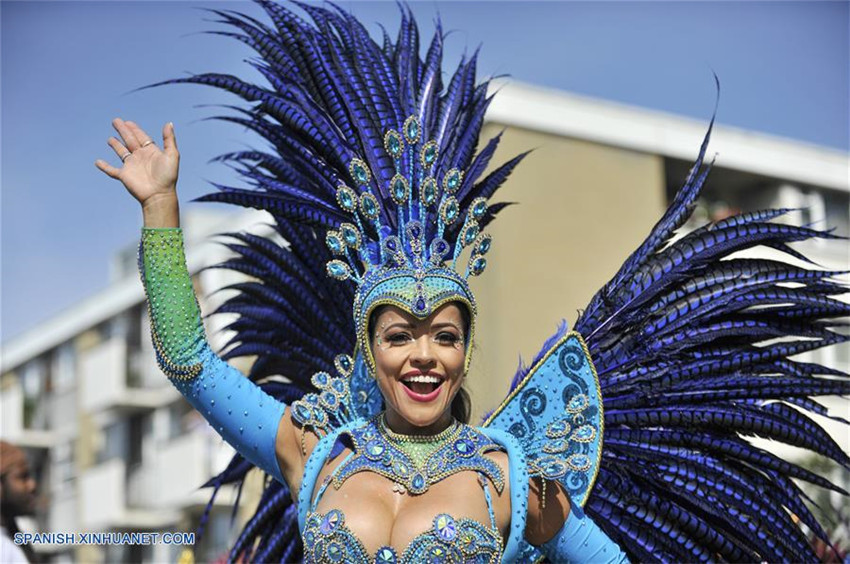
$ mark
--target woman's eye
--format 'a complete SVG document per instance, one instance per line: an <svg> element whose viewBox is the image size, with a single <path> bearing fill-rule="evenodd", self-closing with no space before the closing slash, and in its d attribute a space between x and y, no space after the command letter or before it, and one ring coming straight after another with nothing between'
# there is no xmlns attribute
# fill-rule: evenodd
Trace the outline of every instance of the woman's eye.
<svg viewBox="0 0 850 564"><path fill-rule="evenodd" d="M411 340L411 336L405 333L399 333L388 336L386 340L392 344L405 344Z"/></svg>
<svg viewBox="0 0 850 564"><path fill-rule="evenodd" d="M436 341L441 344L451 345L455 345L459 343L461 339L459 336L452 333L446 332L442 332L436 335Z"/></svg>

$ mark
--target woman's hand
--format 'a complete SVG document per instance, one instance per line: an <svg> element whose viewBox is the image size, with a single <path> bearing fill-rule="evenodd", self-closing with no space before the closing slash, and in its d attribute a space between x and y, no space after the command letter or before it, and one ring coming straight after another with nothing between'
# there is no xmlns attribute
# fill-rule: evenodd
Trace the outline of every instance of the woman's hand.
<svg viewBox="0 0 850 564"><path fill-rule="evenodd" d="M110 177L120 180L131 195L142 205L145 227L179 227L179 216L176 189L179 164L179 156L172 123L166 124L162 130L163 150L159 149L151 138L135 123L117 118L111 122L123 141L110 136L108 144L122 160L123 164L119 169L99 159L95 162L96 166Z"/></svg>

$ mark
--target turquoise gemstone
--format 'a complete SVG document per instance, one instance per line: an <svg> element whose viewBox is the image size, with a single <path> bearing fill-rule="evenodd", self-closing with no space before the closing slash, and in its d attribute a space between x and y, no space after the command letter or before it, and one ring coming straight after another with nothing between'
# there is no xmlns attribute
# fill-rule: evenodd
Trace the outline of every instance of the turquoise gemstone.
<svg viewBox="0 0 850 564"><path fill-rule="evenodd" d="M345 394L346 390L346 384L344 380L337 378L331 380L331 389L341 395Z"/></svg>
<svg viewBox="0 0 850 564"><path fill-rule="evenodd" d="M378 550L376 555L375 560L377 564L396 564L397 560L396 555L394 551L391 547L383 547Z"/></svg>
<svg viewBox="0 0 850 564"><path fill-rule="evenodd" d="M344 250L343 244L341 240L336 235L332 234L328 234L326 241L328 247L332 253L337 254L341 254Z"/></svg>
<svg viewBox="0 0 850 564"><path fill-rule="evenodd" d="M548 426L546 433L548 437L553 438L564 436L568 432L570 427L568 422L562 419L554 422Z"/></svg>
<svg viewBox="0 0 850 564"><path fill-rule="evenodd" d="M480 274L485 270L487 262L485 258L479 256L473 260L470 266L470 270L471 274L476 275L476 276Z"/></svg>
<svg viewBox="0 0 850 564"><path fill-rule="evenodd" d="M393 181L393 185L394 199L398 202L404 202L406 199L407 191L407 187L406 183L403 178L398 177Z"/></svg>
<svg viewBox="0 0 850 564"><path fill-rule="evenodd" d="M400 461L396 461L393 466L393 470L399 477L404 478L408 476L410 472L409 466Z"/></svg>
<svg viewBox="0 0 850 564"><path fill-rule="evenodd" d="M473 219L479 220L483 217L487 210L487 206L486 202L482 200L475 203L472 209Z"/></svg>
<svg viewBox="0 0 850 564"><path fill-rule="evenodd" d="M331 276L337 279L344 280L348 278L350 274L350 271L348 266L340 261L332 261L328 263L327 268L328 271Z"/></svg>
<svg viewBox="0 0 850 564"><path fill-rule="evenodd" d="M324 371L315 373L312 377L311 380L314 385L319 388L323 388L327 386L331 377Z"/></svg>
<svg viewBox="0 0 850 564"><path fill-rule="evenodd" d="M359 239L355 230L350 227L343 227L341 232L346 244L351 247L356 248L358 244Z"/></svg>
<svg viewBox="0 0 850 564"><path fill-rule="evenodd" d="M423 151L423 159L426 165L432 165L436 159L437 155L437 148L435 144L427 144Z"/></svg>
<svg viewBox="0 0 850 564"><path fill-rule="evenodd" d="M543 469L544 477L549 478L556 478L562 476L566 471L566 466L562 462L558 461L552 461L546 465Z"/></svg>
<svg viewBox="0 0 850 564"><path fill-rule="evenodd" d="M464 245L468 246L472 244L477 236L479 231L478 225L471 225L466 229L464 239Z"/></svg>
<svg viewBox="0 0 850 564"><path fill-rule="evenodd" d="M447 553L445 549L441 546L435 545L428 550L429 556L433 559L432 562L437 562L441 563L446 561Z"/></svg>
<svg viewBox="0 0 850 564"><path fill-rule="evenodd" d="M364 166L360 165L359 163L355 163L353 167L354 174L355 178L359 183L363 184L367 183L368 179L367 171Z"/></svg>
<svg viewBox="0 0 850 564"><path fill-rule="evenodd" d="M491 241L492 241L490 237L487 237L481 240L477 248L477 253L483 255L487 253L490 249L491 245Z"/></svg>
<svg viewBox="0 0 850 564"><path fill-rule="evenodd" d="M353 197L352 192L348 189L343 186L338 188L337 195L337 199L340 204L345 210L350 211L353 209L355 203Z"/></svg>
<svg viewBox="0 0 850 564"><path fill-rule="evenodd" d="M385 449L384 445L380 441L376 439L367 443L366 448L366 452L368 457L376 460L381 458L384 453Z"/></svg>
<svg viewBox="0 0 850 564"><path fill-rule="evenodd" d="M406 126L406 136L409 142L417 139L419 134L419 122L414 118L412 117L408 119Z"/></svg>
<svg viewBox="0 0 850 564"><path fill-rule="evenodd" d="M361 205L364 213L367 217L372 218L376 217L378 214L378 206L377 202L374 197L370 194L365 194L361 201Z"/></svg>
<svg viewBox="0 0 850 564"><path fill-rule="evenodd" d="M343 555L343 551L341 546L338 542L333 542L328 545L326 552L329 559L333 562L338 562L342 559Z"/></svg>
<svg viewBox="0 0 850 564"><path fill-rule="evenodd" d="M422 187L422 202L426 205L431 205L435 202L436 198L436 181L432 178L427 178Z"/></svg>
<svg viewBox="0 0 850 564"><path fill-rule="evenodd" d="M386 149L392 156L396 157L400 155L402 150L402 146L400 137L398 133L392 130L388 132L386 139Z"/></svg>
<svg viewBox="0 0 850 564"><path fill-rule="evenodd" d="M414 490L422 490L425 486L425 480L423 476L417 473L410 482Z"/></svg>
<svg viewBox="0 0 850 564"><path fill-rule="evenodd" d="M459 212L459 208L456 200L452 200L447 206L445 215L446 217L446 221L449 223L453 222L457 217Z"/></svg>
<svg viewBox="0 0 850 564"><path fill-rule="evenodd" d="M446 187L448 191L453 193L459 188L460 180L460 172L456 169L452 169L448 174L446 178Z"/></svg>
<svg viewBox="0 0 850 564"><path fill-rule="evenodd" d="M587 397L583 394L578 394L570 399L567 406L568 410L573 411L579 411L585 408L587 404Z"/></svg>
<svg viewBox="0 0 850 564"><path fill-rule="evenodd" d="M474 445L469 439L463 438L455 442L454 446L456 451L462 455L462 456L466 456L474 452Z"/></svg>

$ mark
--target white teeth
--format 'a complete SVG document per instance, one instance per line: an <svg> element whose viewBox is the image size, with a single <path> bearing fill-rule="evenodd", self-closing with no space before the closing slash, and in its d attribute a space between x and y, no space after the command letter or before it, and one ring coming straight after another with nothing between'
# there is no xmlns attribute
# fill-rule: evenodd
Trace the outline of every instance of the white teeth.
<svg viewBox="0 0 850 564"><path fill-rule="evenodd" d="M441 379L433 376L425 375L419 375L415 376L405 377L403 381L407 382L416 383L426 383L439 384L441 381Z"/></svg>

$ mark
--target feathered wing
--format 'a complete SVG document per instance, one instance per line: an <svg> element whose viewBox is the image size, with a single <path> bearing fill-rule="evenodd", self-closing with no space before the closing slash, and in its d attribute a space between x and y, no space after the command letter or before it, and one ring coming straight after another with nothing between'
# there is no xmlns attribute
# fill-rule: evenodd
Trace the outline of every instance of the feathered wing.
<svg viewBox="0 0 850 564"><path fill-rule="evenodd" d="M831 233L773 221L792 210L767 210L736 215L674 239L674 235L688 220L710 169L704 159L711 131L710 126L694 167L661 220L613 278L593 298L573 327L583 338L595 367L602 398L602 450L595 482L584 503L585 511L636 560L693 561L811 561L817 559L799 522L828 544L826 533L806 505L807 498L792 478L847 494L823 478L750 443L746 437L758 436L814 451L850 470L849 457L806 412L827 414L812 396L850 394L850 377L842 371L793 359L797 354L848 340L840 331L850 306L835 298L848 290L836 277L847 273L794 266L782 260L743 258L740 252L763 245L803 259L789 244L810 239L835 237ZM564 327L547 344L529 368L520 370L513 384L514 392L534 379L563 341ZM562 386L573 386L575 377L563 368ZM551 425L552 421L536 420L536 426Z"/></svg>
<svg viewBox="0 0 850 564"><path fill-rule="evenodd" d="M445 86L442 71L443 32L438 22L423 59L420 55L418 26L408 8L400 5L401 25L395 41L384 32L383 45L374 41L359 20L331 3L323 7L298 4L309 20L274 2L258 0L272 25L235 12L211 10L229 30L216 32L249 45L258 56L249 63L268 83L260 86L231 75L205 73L161 84L205 84L235 94L248 104L221 118L258 134L267 144L266 150L246 150L219 157L239 172L246 187L217 186L218 191L199 199L265 210L273 216L272 238L233 232L224 241L235 257L217 266L246 274L251 280L230 287L239 292L217 310L238 316L227 328L234 331L223 357L256 356L249 377L272 395L288 403L318 391L314 372L340 372L336 356L355 351L355 330L352 318L354 286L328 277L325 264L332 258L326 243L326 231L352 219L340 209L338 186L358 186L350 165L355 157L366 164L373 180L371 192L378 200L382 226L397 226L389 186L396 170L384 144L384 133L390 129L400 131L409 116L417 117L423 140L433 140L439 150L435 170L459 169L465 172L455 195L463 218L478 197L490 198L524 156L520 155L481 179L499 141L498 135L476 154L478 139L489 102L486 83L476 83L476 54L463 58ZM290 493L286 486L269 480L257 510L240 535L230 555L233 560L287 561L300 560L302 548ZM241 484L253 466L237 455L227 470L207 483L217 491L223 484ZM354 368L348 390L374 404L374 382L365 378L362 365ZM506 204L492 204L479 222L482 230ZM460 226L451 225L442 236L450 243L459 236ZM411 156L403 155L404 166L414 170L421 165Z"/></svg>

